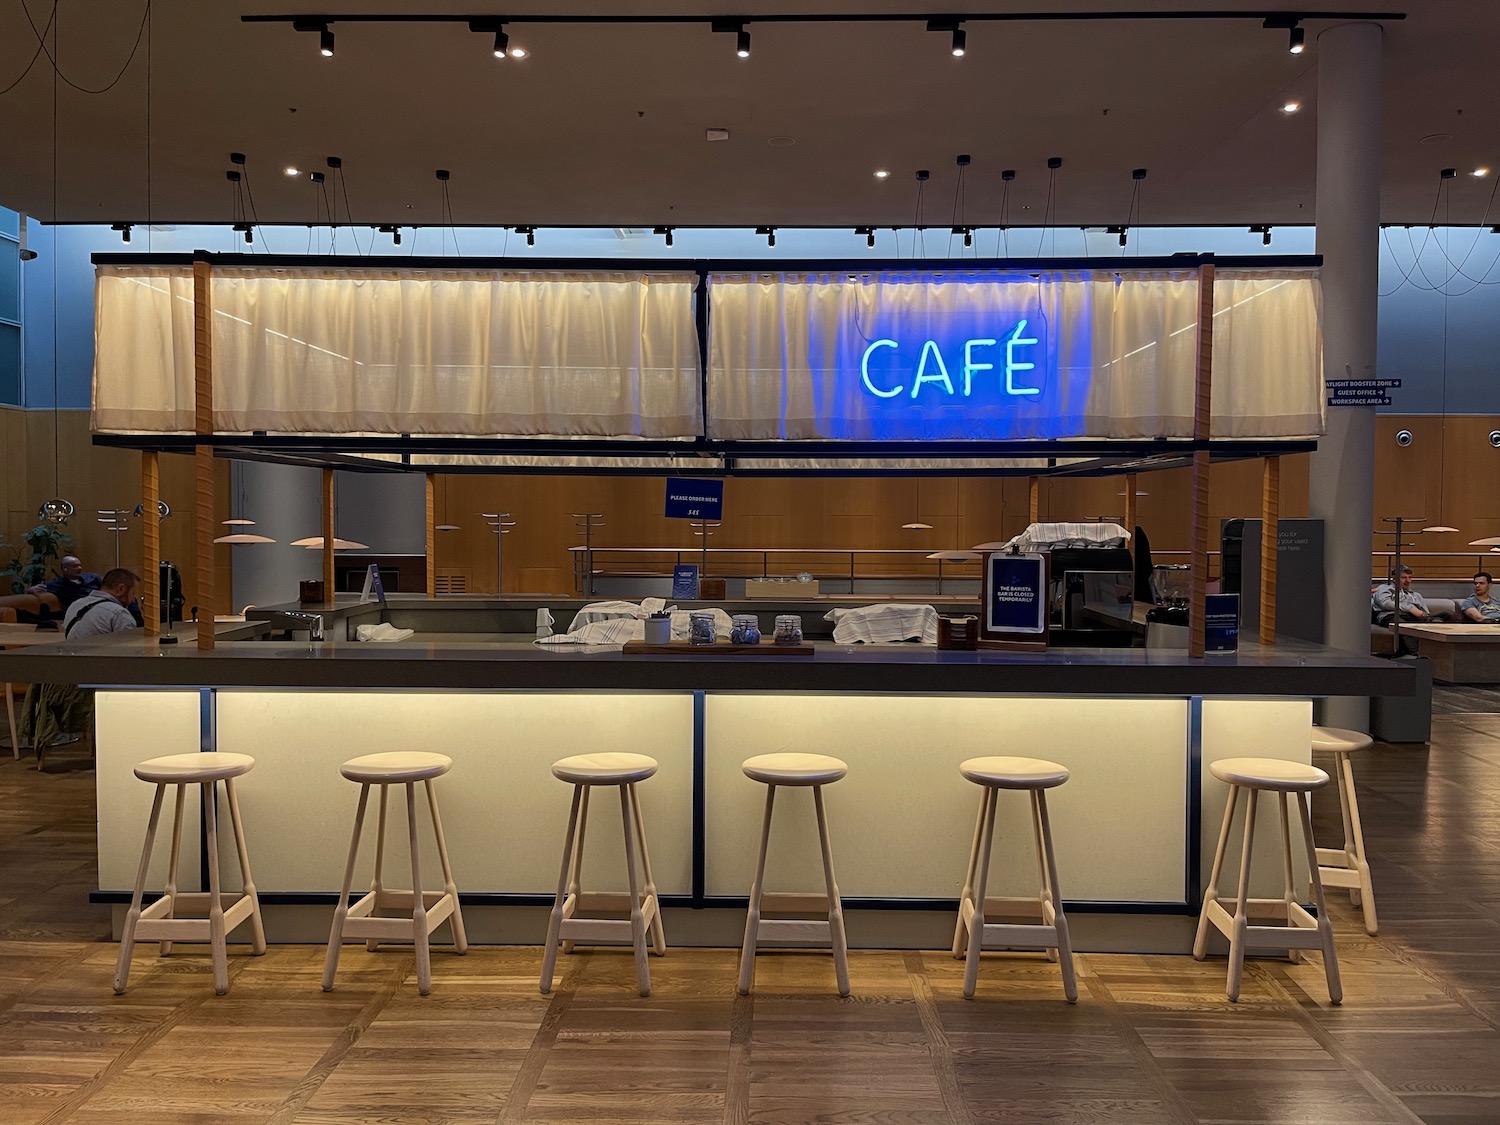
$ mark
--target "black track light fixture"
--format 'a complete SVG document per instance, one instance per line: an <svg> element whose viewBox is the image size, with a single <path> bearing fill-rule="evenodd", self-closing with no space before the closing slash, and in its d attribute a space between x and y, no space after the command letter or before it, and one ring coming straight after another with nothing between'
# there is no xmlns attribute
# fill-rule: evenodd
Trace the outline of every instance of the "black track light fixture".
<svg viewBox="0 0 1500 1125"><path fill-rule="evenodd" d="M1267 15L1263 21L1263 28L1275 30L1286 30L1288 34L1288 51L1294 55L1301 55L1305 50L1306 44L1305 29L1300 26L1300 17L1292 13Z"/></svg>
<svg viewBox="0 0 1500 1125"><path fill-rule="evenodd" d="M536 226L518 226L514 228L514 233L525 237L527 247L534 247L536 240Z"/></svg>
<svg viewBox="0 0 1500 1125"><path fill-rule="evenodd" d="M664 236L666 247L671 248L674 244L674 228L667 226L659 226L654 228L653 233L659 235Z"/></svg>
<svg viewBox="0 0 1500 1125"><path fill-rule="evenodd" d="M719 18L709 20L710 31L714 33L725 34L733 34L735 38L737 58L746 59L750 57L751 49L750 34L745 21L740 19L725 19Z"/></svg>
<svg viewBox="0 0 1500 1125"><path fill-rule="evenodd" d="M961 235L963 240L963 246L967 248L972 247L973 243L973 228L965 226L953 226L951 229L951 234L957 236Z"/></svg>
<svg viewBox="0 0 1500 1125"><path fill-rule="evenodd" d="M963 57L966 53L966 30L961 26L955 28L952 34L951 47L951 54L955 57Z"/></svg>
<svg viewBox="0 0 1500 1125"><path fill-rule="evenodd" d="M1300 26L1293 26L1289 31L1289 52L1294 55L1299 55L1305 51L1305 30Z"/></svg>
<svg viewBox="0 0 1500 1125"><path fill-rule="evenodd" d="M392 235L393 244L397 246L401 245L401 227L393 225L382 225L377 228L380 233Z"/></svg>
<svg viewBox="0 0 1500 1125"><path fill-rule="evenodd" d="M927 31L937 33L947 33L951 36L950 45L951 54L955 57L963 57L966 53L966 34L962 21L953 16L931 17L927 23Z"/></svg>
<svg viewBox="0 0 1500 1125"><path fill-rule="evenodd" d="M1253 225L1248 228L1248 232L1254 234L1260 234L1262 237L1262 246L1271 246L1272 228L1270 225Z"/></svg>
<svg viewBox="0 0 1500 1125"><path fill-rule="evenodd" d="M243 235L244 240L247 245L253 244L254 237L253 232L253 225L249 223L237 223L232 225L232 230Z"/></svg>
<svg viewBox="0 0 1500 1125"><path fill-rule="evenodd" d="M1128 243L1128 226L1120 225L1106 227L1106 233L1118 235L1118 239L1120 247L1126 247Z"/></svg>
<svg viewBox="0 0 1500 1125"><path fill-rule="evenodd" d="M749 58L751 53L751 43L750 32L746 29L742 28L737 32L736 41L736 52L738 58L745 59Z"/></svg>
<svg viewBox="0 0 1500 1125"><path fill-rule="evenodd" d="M294 19L292 23L293 29L298 32L317 33L319 37L319 52L324 57L333 57L335 53L335 44L334 35L327 20Z"/></svg>
<svg viewBox="0 0 1500 1125"><path fill-rule="evenodd" d="M127 244L131 242L132 223L115 223L111 225L111 230L121 234L122 242Z"/></svg>
<svg viewBox="0 0 1500 1125"><path fill-rule="evenodd" d="M509 46L509 37L503 28L496 30L492 47L494 58L503 59L507 57Z"/></svg>
<svg viewBox="0 0 1500 1125"><path fill-rule="evenodd" d="M768 247L774 248L776 244L776 228L771 226L756 227L755 234L766 237Z"/></svg>
<svg viewBox="0 0 1500 1125"><path fill-rule="evenodd" d="M863 235L866 239L866 246L872 249L875 245L875 228L866 226L864 227L856 227L854 232L857 235Z"/></svg>

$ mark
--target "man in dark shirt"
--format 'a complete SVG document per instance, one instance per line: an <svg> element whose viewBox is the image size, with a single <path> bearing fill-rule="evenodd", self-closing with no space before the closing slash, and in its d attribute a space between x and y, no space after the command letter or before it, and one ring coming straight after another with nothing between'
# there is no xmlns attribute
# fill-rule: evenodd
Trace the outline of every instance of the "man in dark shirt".
<svg viewBox="0 0 1500 1125"><path fill-rule="evenodd" d="M65 612L72 603L92 592L101 588L102 579L99 574L85 571L81 562L77 557L69 555L61 559L61 576L28 588L27 592L34 595L50 593L58 599L61 610Z"/></svg>

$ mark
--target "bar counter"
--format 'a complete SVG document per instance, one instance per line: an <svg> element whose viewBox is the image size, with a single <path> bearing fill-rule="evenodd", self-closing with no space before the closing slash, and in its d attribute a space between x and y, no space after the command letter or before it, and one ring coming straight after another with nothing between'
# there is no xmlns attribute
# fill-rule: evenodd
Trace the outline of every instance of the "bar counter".
<svg viewBox="0 0 1500 1125"><path fill-rule="evenodd" d="M834 850L853 945L930 946L947 943L980 793L956 769L966 757L1012 753L1061 761L1073 774L1051 800L1062 888L1079 949L1186 950L1226 790L1203 767L1219 757L1258 755L1308 762L1313 697L1328 694L1410 694L1410 667L1294 641L1193 660L1183 652L1131 649L958 652L910 644L845 647L816 637L813 657L640 655L536 645L503 616L520 607L471 605L466 620L512 628L494 635L458 629L391 644L238 639L267 631L265 622L222 623L217 648L199 653L190 627L169 647L133 634L76 644L61 640L0 655L0 678L95 685L101 899L118 903L133 881L152 791L130 773L143 758L198 748L252 753L258 765L239 785L254 869L272 940L322 940L339 880L358 789L338 776L339 762L362 753L419 748L452 755L455 768L439 784L444 822L473 939L539 943L556 878L570 793L549 774L551 760L589 749L650 753L661 770L639 790L670 943L736 944L753 868L763 793L738 767L751 754L804 749L843 757L851 772L827 792ZM766 879L771 890L808 891L819 885L811 804L792 792L779 806ZM1030 834L1018 795L1002 798L992 895L1036 893ZM602 891L624 888L619 826L599 813L587 837L586 878ZM1280 896L1274 812L1258 831L1267 893ZM331 635L343 637L356 618L331 611ZM405 840L390 840L386 862L403 869ZM164 883L166 848L158 846L150 886Z"/></svg>

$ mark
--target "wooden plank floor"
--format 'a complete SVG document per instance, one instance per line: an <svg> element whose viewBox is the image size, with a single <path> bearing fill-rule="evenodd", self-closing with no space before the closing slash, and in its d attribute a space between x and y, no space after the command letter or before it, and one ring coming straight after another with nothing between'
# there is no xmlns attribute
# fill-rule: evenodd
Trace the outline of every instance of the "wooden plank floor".
<svg viewBox="0 0 1500 1125"><path fill-rule="evenodd" d="M1383 920L1379 938L1366 938L1346 900L1335 909L1346 998L1341 1008L1328 1005L1317 962L1252 961L1239 1005L1224 1001L1224 963L1179 957L1079 956L1080 1004L1064 1004L1055 968L1038 958L986 957L977 1000L961 999L962 966L943 953L860 952L851 956L852 998L837 999L826 955L764 954L752 999L735 996L733 951L674 949L653 964L654 995L636 997L628 954L598 951L566 958L552 999L536 994L537 949L474 948L466 958L435 954L433 996L416 995L410 955L347 947L336 992L320 992L321 948L275 947L262 959L231 953L232 993L214 998L207 956L139 951L129 995L113 997L106 911L85 901L92 882L92 772L59 756L44 776L6 759L0 766L0 1123L339 1124L708 1122L877 1125L1062 1122L1095 1125L1242 1123L1493 1125L1500 1120L1500 715L1455 714L1438 718L1431 748L1378 747L1355 762ZM1336 837L1337 809L1321 799L1319 828Z"/></svg>

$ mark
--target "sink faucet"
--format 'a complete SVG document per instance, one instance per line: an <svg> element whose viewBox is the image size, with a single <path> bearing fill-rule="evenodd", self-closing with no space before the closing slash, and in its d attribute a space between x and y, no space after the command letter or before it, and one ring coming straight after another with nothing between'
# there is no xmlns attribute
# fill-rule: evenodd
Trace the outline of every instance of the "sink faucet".
<svg viewBox="0 0 1500 1125"><path fill-rule="evenodd" d="M270 620L270 627L274 630L286 629L291 631L306 629L309 633L309 641L324 641L323 616L318 614L296 611L277 611Z"/></svg>

